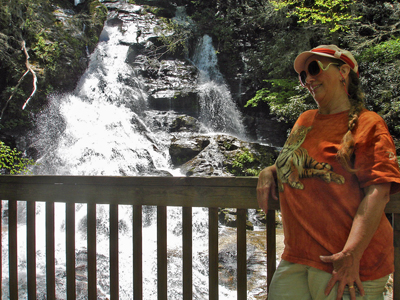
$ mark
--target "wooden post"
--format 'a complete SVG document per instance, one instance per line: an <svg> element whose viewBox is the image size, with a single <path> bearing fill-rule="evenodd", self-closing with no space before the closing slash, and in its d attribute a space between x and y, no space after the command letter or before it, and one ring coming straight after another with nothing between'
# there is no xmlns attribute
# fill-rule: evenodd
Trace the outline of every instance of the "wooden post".
<svg viewBox="0 0 400 300"><path fill-rule="evenodd" d="M37 290L36 285L36 206L36 202L32 201L27 201L26 205L27 217L27 266L28 288L28 300L36 300L37 296L36 291Z"/></svg>
<svg viewBox="0 0 400 300"><path fill-rule="evenodd" d="M75 203L67 203L66 206L66 256L67 290L67 300L75 300L76 298L75 260Z"/></svg>
<svg viewBox="0 0 400 300"><path fill-rule="evenodd" d="M17 242L17 201L13 200L9 201L8 209L9 225L8 229L9 237L9 285L10 299L18 299L18 260L17 251L18 247Z"/></svg>
<svg viewBox="0 0 400 300"><path fill-rule="evenodd" d="M3 241L3 217L3 200L0 200L0 299L3 299L3 276Z"/></svg>
<svg viewBox="0 0 400 300"><path fill-rule="evenodd" d="M143 285L142 281L143 276L142 265L142 253L143 249L142 242L142 205L134 205L133 208L133 277L134 295L134 299L143 300Z"/></svg>
<svg viewBox="0 0 400 300"><path fill-rule="evenodd" d="M88 290L88 299L97 299L97 271L96 254L97 250L96 231L96 204L88 204L87 207L87 256Z"/></svg>
<svg viewBox="0 0 400 300"><path fill-rule="evenodd" d="M219 290L218 287L219 280L218 275L218 216L218 208L214 207L209 208L209 299L218 299Z"/></svg>
<svg viewBox="0 0 400 300"><path fill-rule="evenodd" d="M158 283L157 287L158 291L158 300L167 300L167 206L158 206L157 209L157 273Z"/></svg>
<svg viewBox="0 0 400 300"><path fill-rule="evenodd" d="M246 221L247 209L237 209L237 300L247 300L247 257L246 236Z"/></svg>
<svg viewBox="0 0 400 300"><path fill-rule="evenodd" d="M119 257L118 232L118 224L119 220L118 213L118 205L114 204L110 204L109 210L110 214L110 273L110 300L119 300L119 260L118 255Z"/></svg>
<svg viewBox="0 0 400 300"><path fill-rule="evenodd" d="M192 287L193 283L192 276L192 253L193 255L192 246L192 207L182 207L182 229L183 231L182 236L183 242L182 240L183 248L183 300L189 300L193 299L193 292Z"/></svg>
<svg viewBox="0 0 400 300"><path fill-rule="evenodd" d="M394 247L395 269L393 281L393 300L400 300L400 273L399 275L400 269L400 213L393 213L392 216L392 222L394 234Z"/></svg>
<svg viewBox="0 0 400 300"><path fill-rule="evenodd" d="M274 273L276 269L276 229L275 210L268 210L267 217L267 272L267 290L269 291L270 284Z"/></svg>
<svg viewBox="0 0 400 300"><path fill-rule="evenodd" d="M46 281L47 299L51 300L55 300L55 294L56 296L55 289L55 234L54 236L55 231L54 206L54 202L46 202Z"/></svg>

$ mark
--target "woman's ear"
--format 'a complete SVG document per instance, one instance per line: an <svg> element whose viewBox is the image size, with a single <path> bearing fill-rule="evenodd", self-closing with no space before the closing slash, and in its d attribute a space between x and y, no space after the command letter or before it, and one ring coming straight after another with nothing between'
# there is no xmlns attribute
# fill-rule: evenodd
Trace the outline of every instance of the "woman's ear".
<svg viewBox="0 0 400 300"><path fill-rule="evenodd" d="M342 75L345 78L343 79L347 79L349 75L351 69L349 65L345 64L344 63L341 67L340 65L340 71Z"/></svg>

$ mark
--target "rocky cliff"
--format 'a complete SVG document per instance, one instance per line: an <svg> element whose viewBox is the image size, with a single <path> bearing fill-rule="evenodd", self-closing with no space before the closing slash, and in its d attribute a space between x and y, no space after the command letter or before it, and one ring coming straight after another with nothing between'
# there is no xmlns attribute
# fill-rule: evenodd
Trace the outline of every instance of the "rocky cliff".
<svg viewBox="0 0 400 300"><path fill-rule="evenodd" d="M0 138L12 144L16 137L22 135L34 122L36 114L42 110L50 93L72 91L88 63L89 57L97 42L108 37L100 35L108 12L108 24L124 30L122 16L129 18L129 13L135 13L142 27L134 39L120 42L130 46L127 62L136 68L145 81L150 107L160 111L174 110L180 115L168 121L169 130L180 137L173 140L171 150L174 165L184 165L189 174L205 161L201 159L190 166L185 165L211 144L220 150L220 156L235 153L229 167L241 165L236 160L249 161L253 159L244 149L249 149L249 145L243 146L240 153L224 148L234 138L228 137L226 142L221 142L219 138L205 140L201 133L188 144L182 136L187 132L199 132L198 113L199 109L198 94L195 87L198 71L189 58L193 53L198 37L208 33L212 37L217 54L219 67L230 88L233 99L244 114L244 122L250 138L278 146L283 144L287 130L291 125L291 119L274 116L266 103L262 103L256 108L244 108L245 103L254 96L257 90L270 87L269 79L297 80L291 64L299 52L321 44L335 43L354 52L360 63L360 70L367 97L367 107L380 113L386 120L395 139L400 136L400 94L398 69L400 53L396 48L399 43L399 23L400 7L398 1L355 1L351 9L360 18L348 21L348 30L332 34L324 24L301 25L296 17L287 17L287 10L276 10L268 1L232 6L203 1L134 1L139 7L137 12L128 11L116 1L88 0L76 6L70 1L48 0L44 1L20 1L16 4L2 5L0 9L0 71L5 75L0 78L1 111ZM177 8L185 8L194 27L188 28L165 26L177 14ZM212 175L216 167L209 163L208 171L199 171L204 175ZM186 45L180 43L177 51L171 51L170 45L185 39ZM35 93L25 110L20 109L34 89ZM35 88L33 72L29 72L22 78L29 64L38 79ZM181 40L168 39L174 35L174 31L181 34ZM153 32L156 27L163 28L158 35ZM259 10L259 19L254 18L254 10ZM22 41L26 43L26 52L21 49Z"/></svg>

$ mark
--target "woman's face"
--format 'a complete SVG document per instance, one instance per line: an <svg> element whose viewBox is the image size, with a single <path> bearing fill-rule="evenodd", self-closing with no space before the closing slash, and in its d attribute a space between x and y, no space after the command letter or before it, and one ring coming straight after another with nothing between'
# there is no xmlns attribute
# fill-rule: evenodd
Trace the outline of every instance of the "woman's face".
<svg viewBox="0 0 400 300"><path fill-rule="evenodd" d="M343 96L344 88L343 90L342 76L337 65L331 64L326 71L322 71L317 75L313 76L307 73L306 86L309 91L314 98L320 108L335 105L333 100ZM304 69L308 71L308 64L315 60L319 60L323 65L325 69L329 64L333 62L331 59L321 56L313 55L307 59Z"/></svg>

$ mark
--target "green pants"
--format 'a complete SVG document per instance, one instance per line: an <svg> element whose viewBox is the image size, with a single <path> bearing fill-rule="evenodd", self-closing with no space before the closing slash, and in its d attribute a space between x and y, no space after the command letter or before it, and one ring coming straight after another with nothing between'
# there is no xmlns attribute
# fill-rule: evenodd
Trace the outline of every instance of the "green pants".
<svg viewBox="0 0 400 300"><path fill-rule="evenodd" d="M337 296L337 286L332 289L331 293L327 296L325 296L324 292L328 282L331 278L331 274L305 265L291 263L286 261L282 260L279 265L273 277L268 295L268 300L335 300ZM384 288L389 277L388 275L383 278L371 281L364 281L363 284L365 294L364 298L357 294L357 300L384 300L383 296ZM348 288L346 287L342 300L350 300L350 296Z"/></svg>

